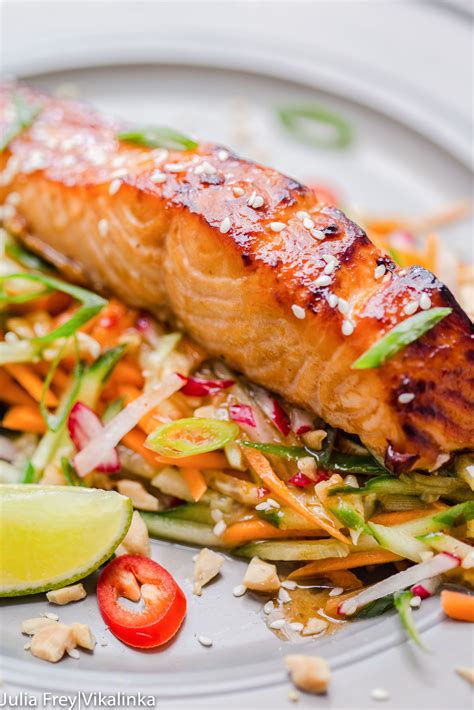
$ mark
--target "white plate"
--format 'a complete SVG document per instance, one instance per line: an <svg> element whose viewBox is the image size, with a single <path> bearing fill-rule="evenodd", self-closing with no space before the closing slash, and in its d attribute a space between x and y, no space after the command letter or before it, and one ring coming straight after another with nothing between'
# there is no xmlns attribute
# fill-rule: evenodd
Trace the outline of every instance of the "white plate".
<svg viewBox="0 0 474 710"><path fill-rule="evenodd" d="M214 68L170 60L131 66L93 66L29 77L34 84L51 89L62 83L74 83L83 99L138 123L164 123L217 142L227 143L247 156L271 164L304 181L312 178L341 189L346 202L371 211L419 215L469 194L470 176L457 152L420 134L413 125L381 113L380 106L339 92L339 82L332 92L326 79L318 89L317 75L311 82L308 75L285 71L282 79L252 72L229 69L229 56ZM274 705L274 690L286 681L281 655L302 648L301 644L281 643L263 624L262 601L250 595L237 599L232 596L232 587L241 581L245 563L228 557L221 578L206 588L201 599L191 595L192 549L165 543L154 543L153 556L173 573L188 596L189 612L184 626L173 643L158 652L137 652L124 647L105 630L93 596L94 579L89 586L91 593L85 602L58 609L62 621L89 623L99 640L107 639L107 646L98 645L93 655L82 651L80 661L68 658L55 668L25 653L19 629L22 620L48 610L43 596L3 602L1 619L4 679L20 688L65 690L85 689L112 692L122 689L156 693L160 698L193 702L202 695L204 705L217 704L223 692L243 701L245 691L253 691L261 706ZM330 638L304 641L305 649L323 654L340 673L361 687L360 660L372 659L362 665L366 672L375 667L384 649L395 674L403 674L420 694L419 707L424 707L427 698L433 706L434 695L422 696L423 676L408 675L396 646L404 639L397 619L390 617L351 624ZM297 100L312 100L342 113L354 127L356 140L348 151L314 151L296 143L283 132L274 117L274 106ZM436 699L437 707L467 707L467 688L452 675L451 665L442 682L450 694ZM437 601L426 602L416 616L421 629L440 627ZM469 225L457 224L446 233L460 249L468 245ZM469 655L469 639L460 627L457 638L457 650ZM213 639L213 648L203 648L195 638L201 633ZM377 678L366 677L363 683L366 702L369 688L380 684ZM356 702L347 691L337 707L347 707ZM418 656L416 661L432 671L437 665ZM446 649L441 649L439 659L446 658ZM92 49L87 62L95 62ZM459 663L469 664L468 658L459 658ZM441 631L435 638L446 638Z"/></svg>

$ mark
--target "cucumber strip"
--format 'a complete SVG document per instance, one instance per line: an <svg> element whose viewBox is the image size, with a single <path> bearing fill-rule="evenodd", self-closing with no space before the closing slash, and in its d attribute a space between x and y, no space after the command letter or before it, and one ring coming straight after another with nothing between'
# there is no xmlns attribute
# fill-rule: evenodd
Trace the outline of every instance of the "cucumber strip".
<svg viewBox="0 0 474 710"><path fill-rule="evenodd" d="M169 509L168 509L159 514L170 519L185 520L211 525L216 524L211 515L211 510L209 506L196 503L186 503Z"/></svg>
<svg viewBox="0 0 474 710"><path fill-rule="evenodd" d="M444 552L459 558L463 561L461 565L465 568L474 567L474 547L446 534L439 532L433 532L418 537L419 540L439 552Z"/></svg>
<svg viewBox="0 0 474 710"><path fill-rule="evenodd" d="M296 512L286 507L282 507L279 509L272 508L268 510L259 510L255 511L260 518L270 523L276 527L283 530L293 529L313 531L318 529L314 524Z"/></svg>
<svg viewBox="0 0 474 710"><path fill-rule="evenodd" d="M469 491L468 486L461 480L457 478L444 476L430 476L423 474L414 474L410 476L401 476L397 478L390 476L378 476L368 481L363 487L341 486L331 488L328 495L347 494L368 495L376 492L379 496L388 494L403 495L417 495L428 494L453 498L463 498L472 501L472 495Z"/></svg>
<svg viewBox="0 0 474 710"><path fill-rule="evenodd" d="M140 511L140 514L145 522L150 536L161 539L169 540L186 544L201 546L224 548L225 546L222 540L213 533L212 527L204 524L188 520L179 519L167 516L166 513L152 513Z"/></svg>
<svg viewBox="0 0 474 710"><path fill-rule="evenodd" d="M416 539L408 533L400 529L401 526L395 526L391 527L380 525L373 523L368 523L367 527L380 546L392 552L415 562L422 562L422 553L427 551L426 545Z"/></svg>
<svg viewBox="0 0 474 710"><path fill-rule="evenodd" d="M413 617L413 613L410 602L414 595L413 595L411 591L399 591L394 594L394 604L399 614L400 620L408 635L422 650L427 651L427 648L423 645L416 628Z"/></svg>
<svg viewBox="0 0 474 710"><path fill-rule="evenodd" d="M339 500L337 504L329 509L332 514L346 527L351 530L360 531L365 533L371 535L372 531L363 518L349 502L344 500Z"/></svg>
<svg viewBox="0 0 474 710"><path fill-rule="evenodd" d="M469 485L470 489L474 491L474 456L468 454L466 455L461 455L456 458L454 465L454 469L457 476L462 480Z"/></svg>
<svg viewBox="0 0 474 710"><path fill-rule="evenodd" d="M295 541L289 540L254 542L250 543L238 548L234 552L235 555L243 557L250 557L257 556L261 559L273 561L284 561L317 560L328 558L342 558L347 556L350 551L350 546L344 543L330 539L314 541L310 540L300 541Z"/></svg>

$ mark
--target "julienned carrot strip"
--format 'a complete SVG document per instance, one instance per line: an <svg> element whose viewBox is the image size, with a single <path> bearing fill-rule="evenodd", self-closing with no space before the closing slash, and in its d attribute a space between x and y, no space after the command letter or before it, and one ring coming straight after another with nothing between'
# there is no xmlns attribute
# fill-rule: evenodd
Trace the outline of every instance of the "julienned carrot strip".
<svg viewBox="0 0 474 710"><path fill-rule="evenodd" d="M31 396L35 401L40 402L42 396L43 382L29 366L21 363L3 365L6 370ZM58 401L56 395L48 389L45 398L45 404L52 407L57 405Z"/></svg>
<svg viewBox="0 0 474 710"><path fill-rule="evenodd" d="M207 484L200 470L196 468L182 468L182 474L185 480L189 490L193 498L196 502L199 501L207 489Z"/></svg>
<svg viewBox="0 0 474 710"><path fill-rule="evenodd" d="M443 509L449 507L442 504L434 504L430 507L403 511L380 513L375 515L370 518L370 522L388 526L401 524L412 520L433 515Z"/></svg>
<svg viewBox="0 0 474 710"><path fill-rule="evenodd" d="M139 388L142 388L144 383L144 379L139 367L130 361L124 360L120 360L115 366L113 374L110 381L112 382L123 383L133 385Z"/></svg>
<svg viewBox="0 0 474 710"><path fill-rule="evenodd" d="M474 595L448 590L443 590L441 593L441 605L443 610L448 617L457 620L470 622L474 622Z"/></svg>
<svg viewBox="0 0 474 710"><path fill-rule="evenodd" d="M362 583L355 574L348 570L336 570L332 571L324 572L324 578L329 580L335 587L340 587L343 589L359 589L363 586Z"/></svg>
<svg viewBox="0 0 474 710"><path fill-rule="evenodd" d="M222 454L213 452L204 454L198 454L193 456L178 458L167 457L156 454L142 445L147 437L140 429L135 428L123 437L122 441L127 447L140 454L153 466L168 465L172 465L181 468L196 468L201 469L224 468L228 467L227 458Z"/></svg>
<svg viewBox="0 0 474 710"><path fill-rule="evenodd" d="M17 405L10 408L3 419L2 426L7 429L30 433L43 434L46 430L46 425L37 406L21 405Z"/></svg>
<svg viewBox="0 0 474 710"><path fill-rule="evenodd" d="M8 375L4 369L0 368L0 401L14 405L20 404L25 405L33 405L34 401L19 385L15 383L13 379Z"/></svg>
<svg viewBox="0 0 474 710"><path fill-rule="evenodd" d="M52 384L59 389L57 390L63 391L69 384L69 377L67 373L60 367L58 367L53 375ZM34 368L42 377L46 377L48 373L50 366L48 362L35 363Z"/></svg>
<svg viewBox="0 0 474 710"><path fill-rule="evenodd" d="M255 472L263 482L268 489L295 511L302 515L308 520L314 523L315 527L322 528L326 531L333 537L343 542L350 542L350 540L344 535L327 519L306 507L288 488L285 484L274 472L265 456L258 451L242 447L244 455Z"/></svg>
<svg viewBox="0 0 474 710"><path fill-rule="evenodd" d="M233 546L237 546L249 541L258 540L262 540L270 538L288 538L313 536L318 531L304 530L282 530L275 527L266 521L260 520L248 520L231 525L225 531L222 536L224 543Z"/></svg>
<svg viewBox="0 0 474 710"><path fill-rule="evenodd" d="M143 392L135 386L130 384L121 384L116 387L117 396L123 398L125 404L128 404L139 397Z"/></svg>
<svg viewBox="0 0 474 710"><path fill-rule="evenodd" d="M363 552L356 552L350 553L346 558L330 558L322 560L317 560L295 570L289 576L290 578L297 579L316 576L325 572L355 568L370 565L397 561L403 558L391 552L382 549Z"/></svg>

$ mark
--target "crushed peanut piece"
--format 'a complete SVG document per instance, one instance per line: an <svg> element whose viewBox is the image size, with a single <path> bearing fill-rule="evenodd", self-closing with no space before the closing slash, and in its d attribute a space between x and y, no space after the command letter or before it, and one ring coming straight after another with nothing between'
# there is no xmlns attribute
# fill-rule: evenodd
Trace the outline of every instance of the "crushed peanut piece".
<svg viewBox="0 0 474 710"><path fill-rule="evenodd" d="M326 694L331 675L329 667L326 661L321 657L316 656L294 655L285 656L285 661L293 682L297 687L304 691L312 693L321 694Z"/></svg>
<svg viewBox="0 0 474 710"><path fill-rule="evenodd" d="M33 635L40 630L46 627L57 624L58 622L45 617L34 617L26 620L22 622L21 630L22 634Z"/></svg>
<svg viewBox="0 0 474 710"><path fill-rule="evenodd" d="M328 622L324 620L317 617L311 617L307 622L302 632L302 636L309 636L318 634L326 630L329 626Z"/></svg>
<svg viewBox="0 0 474 710"><path fill-rule="evenodd" d="M275 565L266 562L257 557L253 557L248 566L242 583L249 589L254 591L271 593L276 592L280 589L280 580L277 573L277 569Z"/></svg>
<svg viewBox="0 0 474 710"><path fill-rule="evenodd" d="M59 605L65 605L71 602L84 599L87 595L87 593L82 583L78 583L67 587L47 592L46 597L49 602Z"/></svg>
<svg viewBox="0 0 474 710"><path fill-rule="evenodd" d="M149 538L148 530L139 512L135 510L133 513L131 524L129 529L125 537L115 552L116 556L127 554L139 554L147 557L151 557L151 548Z"/></svg>
<svg viewBox="0 0 474 710"><path fill-rule="evenodd" d="M88 650L93 650L96 644L96 640L90 629L87 625L79 623L75 623L70 627L72 632L75 643L77 645Z"/></svg>
<svg viewBox="0 0 474 710"><path fill-rule="evenodd" d="M44 660L54 663L58 662L68 650L74 649L75 645L73 634L70 627L64 624L53 622L54 625L46 626L35 633L32 638L30 646L30 652L35 656Z"/></svg>
<svg viewBox="0 0 474 710"><path fill-rule="evenodd" d="M306 445L313 449L317 451L321 450L323 441L327 436L327 432L321 429L322 430L315 430L304 433L302 437Z"/></svg>
<svg viewBox="0 0 474 710"><path fill-rule="evenodd" d="M194 581L193 594L200 596L202 593L202 587L218 575L224 562L224 557L204 547L197 556L194 567Z"/></svg>
<svg viewBox="0 0 474 710"><path fill-rule="evenodd" d="M130 498L134 507L146 511L157 511L159 507L158 499L146 491L145 487L140 482L129 479L122 479L117 482L117 489L119 493Z"/></svg>
<svg viewBox="0 0 474 710"><path fill-rule="evenodd" d="M460 666L455 669L458 674L459 675L470 683L474 685L474 669L470 667Z"/></svg>

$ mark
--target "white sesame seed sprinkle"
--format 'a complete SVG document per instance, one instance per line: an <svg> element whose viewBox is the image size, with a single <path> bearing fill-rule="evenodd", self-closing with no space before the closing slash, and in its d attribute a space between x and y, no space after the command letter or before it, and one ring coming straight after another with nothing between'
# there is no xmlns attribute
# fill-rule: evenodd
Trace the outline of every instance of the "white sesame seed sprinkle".
<svg viewBox="0 0 474 710"><path fill-rule="evenodd" d="M419 305L418 301L414 300L409 302L405 305L403 310L406 315L413 315L418 309Z"/></svg>
<svg viewBox="0 0 474 710"><path fill-rule="evenodd" d="M281 587L278 593L278 598L280 602L284 604L287 603L291 602L291 597L289 593L286 589L282 588Z"/></svg>
<svg viewBox="0 0 474 710"><path fill-rule="evenodd" d="M382 281L385 283L386 283L390 281L392 277L392 273L389 271L387 271L383 277Z"/></svg>
<svg viewBox="0 0 474 710"><path fill-rule="evenodd" d="M115 178L119 178L124 177L128 175L128 171L125 167L114 170L111 176L111 177Z"/></svg>
<svg viewBox="0 0 474 710"><path fill-rule="evenodd" d="M54 621L59 621L59 617L57 614L50 612L48 612L44 614L44 617Z"/></svg>
<svg viewBox="0 0 474 710"><path fill-rule="evenodd" d="M335 587L329 592L329 596L332 597L338 596L342 594L344 590L342 587Z"/></svg>
<svg viewBox="0 0 474 710"><path fill-rule="evenodd" d="M225 162L229 157L229 153L227 150L221 149L223 150L219 150L217 154L218 159L222 162Z"/></svg>
<svg viewBox="0 0 474 710"><path fill-rule="evenodd" d="M267 504L271 507L279 509L281 504L272 498L267 498Z"/></svg>
<svg viewBox="0 0 474 710"><path fill-rule="evenodd" d="M119 190L122 184L122 181L117 178L113 180L112 181L109 186L109 194L112 195L116 194Z"/></svg>
<svg viewBox="0 0 474 710"><path fill-rule="evenodd" d="M270 228L273 232L278 233L282 231L286 226L285 223L276 221L269 224Z"/></svg>
<svg viewBox="0 0 474 710"><path fill-rule="evenodd" d="M270 507L266 501L263 501L255 506L255 510L260 511L266 511L270 509Z"/></svg>
<svg viewBox="0 0 474 710"><path fill-rule="evenodd" d="M293 313L296 318L300 319L304 319L306 314L304 308L296 304L293 304L291 308Z"/></svg>
<svg viewBox="0 0 474 710"><path fill-rule="evenodd" d="M215 167L207 161L204 161L198 165L193 172L197 175L204 174L215 174L217 171Z"/></svg>
<svg viewBox="0 0 474 710"><path fill-rule="evenodd" d="M253 200L253 202L252 206L254 209L258 209L262 207L264 204L264 198L260 195L256 195Z"/></svg>
<svg viewBox="0 0 474 710"><path fill-rule="evenodd" d="M299 701L300 697L300 695L296 690L290 689L292 690L288 691L288 695L287 696L289 701L294 702L295 702Z"/></svg>
<svg viewBox="0 0 474 710"><path fill-rule="evenodd" d="M25 651L26 651L30 650L31 644L32 643L28 642L23 646L25 647L23 647Z"/></svg>
<svg viewBox="0 0 474 710"><path fill-rule="evenodd" d="M322 255L322 259L328 264L330 263L334 263L338 264L339 262L337 258L334 254L328 253Z"/></svg>
<svg viewBox="0 0 474 710"><path fill-rule="evenodd" d="M276 630L281 630L286 624L286 620L284 619L278 619L270 623L270 628Z"/></svg>
<svg viewBox="0 0 474 710"><path fill-rule="evenodd" d="M424 293L420 296L419 305L422 310L427 310L432 307L431 306L431 300L428 294Z"/></svg>
<svg viewBox="0 0 474 710"><path fill-rule="evenodd" d="M421 604L421 600L422 601L420 596L413 596L409 603L411 608L419 608Z"/></svg>
<svg viewBox="0 0 474 710"><path fill-rule="evenodd" d="M354 327L353 323L349 320L344 320L342 324L342 328L341 328L343 335L348 336L350 336L354 331Z"/></svg>
<svg viewBox="0 0 474 710"><path fill-rule="evenodd" d="M253 207L253 202L257 194L255 190L251 193L251 194L247 201L247 205L250 207Z"/></svg>
<svg viewBox="0 0 474 710"><path fill-rule="evenodd" d="M223 515L222 511L216 508L215 508L213 509L212 509L210 514L213 521L217 523L223 519Z"/></svg>
<svg viewBox="0 0 474 710"><path fill-rule="evenodd" d="M390 695L388 691L382 688L375 688L371 691L370 695L373 700L384 701L389 699Z"/></svg>
<svg viewBox="0 0 474 710"><path fill-rule="evenodd" d="M319 240L323 240L325 237L325 235L323 231L316 229L312 229L311 232L310 232L313 237Z"/></svg>
<svg viewBox="0 0 474 710"><path fill-rule="evenodd" d="M263 608L264 613L268 615L269 614L273 611L275 607L274 606L273 601L267 601Z"/></svg>
<svg viewBox="0 0 474 710"><path fill-rule="evenodd" d="M324 271L324 274L332 274L335 270L337 266L337 263L333 261L330 261L325 267L323 271Z"/></svg>
<svg viewBox="0 0 474 710"><path fill-rule="evenodd" d="M167 179L167 178L166 174L158 170L156 170L151 174L150 179L153 183L158 184L164 183Z"/></svg>
<svg viewBox="0 0 474 710"><path fill-rule="evenodd" d="M339 297L335 294L331 292L328 296L328 303L331 308L335 308L337 306L339 301Z"/></svg>
<svg viewBox="0 0 474 710"><path fill-rule="evenodd" d="M245 190L242 188L238 186L234 186L232 189L234 196L239 197L243 196L245 194Z"/></svg>
<svg viewBox="0 0 474 710"><path fill-rule="evenodd" d="M384 264L379 264L374 270L374 278L377 279L381 278L385 274L386 270L386 268Z"/></svg>
<svg viewBox="0 0 474 710"><path fill-rule="evenodd" d="M104 237L108 234L109 226L108 220L104 218L105 219L100 219L98 223L98 229L100 236Z"/></svg>
<svg viewBox="0 0 474 710"><path fill-rule="evenodd" d="M218 537L222 535L225 531L227 527L225 521L221 520L213 527L213 533Z"/></svg>
<svg viewBox="0 0 474 710"><path fill-rule="evenodd" d="M200 644L205 647L210 647L213 645L213 641L208 637L203 635L198 635L197 639Z"/></svg>
<svg viewBox="0 0 474 710"><path fill-rule="evenodd" d="M414 400L415 396L415 394L411 393L403 393L398 396L398 400L401 404L405 404L410 402Z"/></svg>
<svg viewBox="0 0 474 710"><path fill-rule="evenodd" d="M296 215L299 219L303 220L307 218L309 219L310 217L307 211L298 211L296 214Z"/></svg>
<svg viewBox="0 0 474 710"><path fill-rule="evenodd" d="M304 626L304 624L300 622L292 622L289 624L289 628L294 631L299 632L303 630Z"/></svg>
<svg viewBox="0 0 474 710"><path fill-rule="evenodd" d="M347 314L349 310L349 306L348 302L344 299L339 297L337 306L340 313L343 314Z"/></svg>
<svg viewBox="0 0 474 710"><path fill-rule="evenodd" d="M174 173L179 173L184 171L187 169L187 165L183 163L175 162L177 163L167 163L164 167L167 172Z"/></svg>
<svg viewBox="0 0 474 710"><path fill-rule="evenodd" d="M331 282L332 280L330 276L325 274L323 274L317 278L314 282L314 286L317 287L321 287L328 286Z"/></svg>
<svg viewBox="0 0 474 710"><path fill-rule="evenodd" d="M286 580L281 583L281 586L285 589L291 590L295 590L297 587L298 586L296 582L292 580Z"/></svg>
<svg viewBox="0 0 474 710"><path fill-rule="evenodd" d="M242 584L235 586L232 591L234 597L239 597L243 596L246 592L247 591L245 585Z"/></svg>
<svg viewBox="0 0 474 710"><path fill-rule="evenodd" d="M307 217L306 216L303 220L303 225L306 229L310 230L310 229L314 228L315 225L313 220L311 218Z"/></svg>
<svg viewBox="0 0 474 710"><path fill-rule="evenodd" d="M224 234L228 232L231 228L231 221L229 217L225 217L220 224L219 229L220 232Z"/></svg>
<svg viewBox="0 0 474 710"><path fill-rule="evenodd" d="M68 649L70 648L66 649L67 653L71 658L78 660L80 657L79 651L75 648Z"/></svg>

